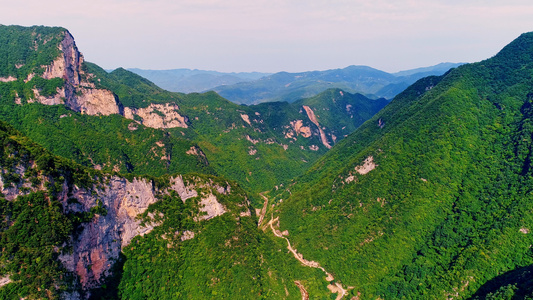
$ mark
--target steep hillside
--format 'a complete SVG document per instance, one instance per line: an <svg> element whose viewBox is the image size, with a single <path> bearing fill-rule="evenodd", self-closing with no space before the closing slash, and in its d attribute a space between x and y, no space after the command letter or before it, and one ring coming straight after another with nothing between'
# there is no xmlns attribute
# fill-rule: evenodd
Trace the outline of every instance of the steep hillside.
<svg viewBox="0 0 533 300"><path fill-rule="evenodd" d="M57 155L71 158L84 165L105 170L158 176L178 172L190 172L217 173L237 181L250 191L257 192L268 190L273 186L300 174L314 161L340 139L385 105L385 100L360 99L351 104L352 109L335 109L336 118L347 124L344 129L328 128L332 114L315 110L321 98L325 103L319 109L329 110L330 96L319 96L308 105L302 100L301 105L270 104L254 107L236 105L213 93L185 95L166 91L140 76L121 68L109 73L96 65L85 62L68 31L61 28L2 26L0 30L5 40L4 46L0 47L0 55L5 58L6 69L0 79L0 117ZM351 95L346 94L346 99L351 99Z"/></svg>
<svg viewBox="0 0 533 300"><path fill-rule="evenodd" d="M377 112L387 105L388 101L382 98L371 101L366 97L360 94L353 94L345 92L339 89L330 89L316 96L309 98L298 100L292 104L297 107L302 107L306 106L312 108L316 116L320 121L320 125L328 129L328 137L333 141L332 145L352 132Z"/></svg>
<svg viewBox="0 0 533 300"><path fill-rule="evenodd" d="M199 175L189 176L174 175L161 178L122 177L85 168L70 161L52 155L3 123L0 123L1 156L0 161L1 179L0 183L2 224L0 232L2 277L0 293L2 299L37 298L54 298L61 294L74 298L85 297L107 291L98 289L110 279L117 280L124 273L120 282L123 297L130 298L136 294L135 286L146 280L159 280L157 276L173 276L176 287L168 290L195 298L216 293L220 295L248 295L260 292L259 273L256 227L244 192L234 184L216 177ZM143 257L146 253L150 255L153 264L160 257L172 257L159 266L143 266ZM188 273L197 274L180 283L178 274ZM204 282L216 277L209 290L204 288ZM210 251L200 256L194 255L208 247ZM240 285L230 284L238 277ZM226 272L231 265L232 275L228 276ZM232 241L230 245L223 243L228 240ZM180 257L188 252L185 260Z"/></svg>
<svg viewBox="0 0 533 300"><path fill-rule="evenodd" d="M181 110L189 117L192 133L182 129L168 129L173 135L193 136L192 140L198 143L205 153L214 169L221 174L237 181L250 190L258 192L268 190L273 186L300 174L333 145L370 116L387 104L385 99L374 100L336 91L328 91L307 103L305 99L297 104L278 103L266 103L255 106L238 106L220 97L214 93L184 95ZM334 99L338 99L345 105L339 110ZM345 129L338 128L338 124L348 124ZM350 105L354 109L346 110L346 105Z"/></svg>
<svg viewBox="0 0 533 300"><path fill-rule="evenodd" d="M177 172L184 173L196 172L213 173L201 151L196 151L200 156L193 153L199 146L181 138L171 138L162 131L151 129L121 117L115 113L105 116L102 112L123 112L123 106L114 93L108 90L96 88L89 80L96 75L89 72L70 35L66 30L61 28L0 26L0 38L5 39L0 48L0 56L5 57L3 72L4 76L0 83L0 117L57 155L73 159L83 165L107 171L116 171L124 173L149 174L156 176ZM156 99L158 88L146 80L145 86L138 84L138 89ZM82 109L98 102L100 94L108 95L113 99L112 103L98 103L100 112ZM121 94L125 102L134 102L132 98L140 96L125 92ZM100 115L99 117L90 116L91 112Z"/></svg>
<svg viewBox="0 0 533 300"><path fill-rule="evenodd" d="M254 212L245 193L238 185L222 178L206 175L168 175L160 178L128 176L101 172L53 155L4 123L0 122L0 213L2 221L0 228L0 299L130 299L143 298L174 299L178 298L207 299L233 298L246 299L276 298L301 299L302 292L298 284L304 283L308 292L325 298L329 293L314 270L300 265L290 254L283 251L284 243L258 230Z"/></svg>
<svg viewBox="0 0 533 300"><path fill-rule="evenodd" d="M364 66L352 66L342 69L296 73L281 72L252 81L217 87L213 89L222 96L236 103L251 104L273 101L282 101L293 102L301 98L312 97L328 89L335 88L354 93L358 93L391 99L417 80L430 75L441 75L451 68L461 64L444 64L418 70L406 71L402 73L392 74Z"/></svg>
<svg viewBox="0 0 533 300"><path fill-rule="evenodd" d="M464 65L440 77L430 77L420 80L397 97L385 108L333 148L301 177L274 193L270 203L274 205L272 218L279 218L273 229L287 232L291 245L307 259L318 262L339 281L350 296L360 299L463 299L474 295L481 286L485 288L477 294L496 298L513 293L526 282L518 276L500 276L515 269L517 274L524 274L524 268L532 265L533 189L531 162L532 138L533 33L527 33L515 40L494 57L476 64Z"/></svg>

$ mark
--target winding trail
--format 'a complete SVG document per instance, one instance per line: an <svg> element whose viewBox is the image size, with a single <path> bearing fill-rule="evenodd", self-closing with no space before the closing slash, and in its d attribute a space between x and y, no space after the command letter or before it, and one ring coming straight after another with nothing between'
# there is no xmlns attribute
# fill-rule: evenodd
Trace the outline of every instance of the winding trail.
<svg viewBox="0 0 533 300"><path fill-rule="evenodd" d="M305 288L300 282L301 281L294 281L294 282L298 287L299 288L302 295L302 300L307 300L309 299L309 295Z"/></svg>
<svg viewBox="0 0 533 300"><path fill-rule="evenodd" d="M340 283L336 282L333 284L330 283L335 279L334 278L331 273L327 272L318 262L306 260L303 255L297 252L297 250L292 247L290 242L284 235L285 231L283 233L278 230L274 228L274 223L278 223L276 227L279 227L279 216L274 219L271 215L271 219L268 223L272 231L276 237L283 238L287 241L288 246L287 247L294 257L299 261L305 266L319 269L323 271L326 275L325 280L331 284L328 285L328 289L333 293L338 293L336 300L340 300L345 296L347 292ZM302 299L308 299L308 295L307 293L299 281L296 283L302 293ZM303 297L307 294L307 298Z"/></svg>

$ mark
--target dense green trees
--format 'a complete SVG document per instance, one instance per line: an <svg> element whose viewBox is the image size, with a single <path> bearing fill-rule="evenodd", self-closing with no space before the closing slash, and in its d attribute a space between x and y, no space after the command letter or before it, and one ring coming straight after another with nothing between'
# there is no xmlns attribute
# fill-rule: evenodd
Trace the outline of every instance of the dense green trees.
<svg viewBox="0 0 533 300"><path fill-rule="evenodd" d="M317 137L287 141L284 131L293 120L307 120L301 105L313 106L320 123L336 132L354 129L384 103L367 101L361 96L330 90L319 97L302 100L295 104L275 103L240 107L212 93L185 95L163 91L144 79L119 68L109 74L91 63L84 66L99 87L111 89L124 104L138 109L153 103L175 103L188 119L188 128L175 128L164 131L147 128L118 116L85 116L62 107L26 103L36 87L42 95L52 95L63 84L62 79L45 80L37 77L24 83L24 68L6 66L5 76L18 76L16 81L0 83L0 116L29 137L24 136L0 122L0 163L5 196L0 197L0 276L13 280L0 289L0 297L10 299L55 297L73 284L56 258L64 251L69 251L67 241L78 226L108 212L98 200L90 210L68 214L55 197L67 184L88 188L107 175L90 167L130 174L152 174L157 187L167 185L169 174L184 173L223 174L239 183L200 174L185 176L185 180L231 186L232 193L216 195L228 212L211 220L197 221L200 196L183 201L174 193L166 193L138 219L143 222L156 222L159 226L144 236L136 237L124 250L114 274L93 296L113 299L234 298L302 298L295 281L303 283L310 295L320 298L335 297L328 291L322 270L302 266L287 249L285 241L258 228L252 211L249 217L247 199L260 203L251 193L271 189L268 217L280 217L281 230L287 229L292 246L308 260L317 261L348 289L349 297L394 299L475 298L503 299L531 297L530 269L533 264L533 221L532 116L533 34L524 34L491 59L455 69L443 76L423 78L394 99L387 107L330 150L308 151L310 145L321 143ZM61 37L61 29L41 33L42 28L31 28L21 43L25 45L30 36ZM204 150L210 164L201 156L185 153L197 144ZM8 188L18 186L20 197L8 200ZM32 54L23 54L14 61L32 62ZM53 58L53 51L44 47L45 59ZM11 47L0 48L0 55L9 55ZM305 172L302 176L280 185L281 181ZM365 109L356 113L349 109L356 105ZM37 141L57 156L48 152L30 140ZM336 119L341 113L350 112L348 118ZM202 193L208 184L197 186Z"/></svg>
<svg viewBox="0 0 533 300"><path fill-rule="evenodd" d="M52 27L37 26L29 27L0 25L0 77L5 77L12 76L18 79L26 79L31 72L41 73L45 70L40 67L48 65L60 54L58 47L59 42L63 39L66 29L57 27L51 28Z"/></svg>
<svg viewBox="0 0 533 300"><path fill-rule="evenodd" d="M321 261L346 284L354 286L353 295L360 291L363 298L397 299L463 297L472 296L482 284L505 272L533 264L533 255L530 246L533 241L530 233L533 223L529 213L533 207L530 161L531 145L531 54L533 50L533 34L526 34L508 46L492 59L459 68L442 77L423 79L401 94L384 109L320 159L305 175L295 180L289 191L277 195L277 200L284 200L278 207L282 230L287 228L294 245L309 259ZM362 175L356 171L370 156L376 168ZM506 297L515 289L505 284L501 290L492 292L493 297ZM379 126L379 120L386 125Z"/></svg>

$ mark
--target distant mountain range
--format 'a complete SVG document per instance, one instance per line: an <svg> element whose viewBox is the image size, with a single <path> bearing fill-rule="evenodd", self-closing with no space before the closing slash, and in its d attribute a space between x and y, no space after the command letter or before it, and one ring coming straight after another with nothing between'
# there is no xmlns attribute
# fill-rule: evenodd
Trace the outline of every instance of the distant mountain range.
<svg viewBox="0 0 533 300"><path fill-rule="evenodd" d="M271 73L250 72L228 73L213 71L182 69L160 70L146 70L134 68L128 69L128 70L152 81L160 87L169 91L186 93L201 92L223 85L231 85L242 82L252 81L270 75Z"/></svg>
<svg viewBox="0 0 533 300"><path fill-rule="evenodd" d="M391 99L417 80L430 75L442 75L450 69L461 65L463 63L442 63L434 66L404 71L392 74L366 66L350 66L343 69L335 69L323 71L315 71L296 73L279 72L256 80L229 85L220 86L213 89L223 97L235 103L248 104L254 104L263 102L280 101L292 102L302 98L311 97L329 88L338 88L353 93L360 93L370 97Z"/></svg>
<svg viewBox="0 0 533 300"><path fill-rule="evenodd" d="M235 103L251 105L264 102L283 101L292 102L304 98L312 97L330 88L338 88L353 93L360 93L372 98L384 98L391 99L419 79L427 76L443 74L452 68L462 65L462 63L441 63L434 66L419 68L393 73L389 73L366 66L351 66L341 69L334 69L322 71L312 71L297 73L279 72L274 74L254 72L250 73L225 73L213 71L193 70L188 69L158 70L127 69L130 71L146 78L162 88L169 91L187 93L196 92L215 91L225 98Z"/></svg>

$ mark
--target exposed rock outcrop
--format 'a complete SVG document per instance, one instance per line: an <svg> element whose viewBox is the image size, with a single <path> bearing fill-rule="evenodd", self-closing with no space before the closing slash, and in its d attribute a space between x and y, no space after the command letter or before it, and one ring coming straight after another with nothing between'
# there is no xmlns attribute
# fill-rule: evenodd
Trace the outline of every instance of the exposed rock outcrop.
<svg viewBox="0 0 533 300"><path fill-rule="evenodd" d="M72 197L77 199L78 203L68 205L66 192L60 198L64 205L69 211L78 212L88 211L100 201L107 211L105 215L97 214L91 222L82 224L82 231L72 242L74 251L70 254L61 256L60 259L68 270L78 276L83 289L98 287L103 278L108 275L114 260L118 259L122 248L128 245L132 238L138 235L143 235L153 230L153 225L141 226L136 217L147 209L149 205L157 201L153 184L143 179L135 179L131 182L123 178L114 176L109 179L109 183L103 187L95 189L96 194L83 189L74 189Z"/></svg>
<svg viewBox="0 0 533 300"><path fill-rule="evenodd" d="M129 119L135 119L135 115L141 118L139 123L152 128L187 128L188 118L179 114L178 112L179 108L176 104L167 103L163 104L152 104L145 108L132 108L126 107L124 110L124 116Z"/></svg>
<svg viewBox="0 0 533 300"><path fill-rule="evenodd" d="M331 148L331 145L328 143L325 132L324 132L319 123L315 115L313 110L308 106L306 106L304 105L303 107L306 112L309 119L309 120L317 126L319 131L321 141L324 146L329 149Z"/></svg>
<svg viewBox="0 0 533 300"><path fill-rule="evenodd" d="M183 232L180 239L181 239L181 241L189 240L194 238L195 234L193 231L192 231L187 230Z"/></svg>
<svg viewBox="0 0 533 300"><path fill-rule="evenodd" d="M245 122L249 125L251 126L251 123L248 115L246 114L240 114L240 115L244 122Z"/></svg>
<svg viewBox="0 0 533 300"><path fill-rule="evenodd" d="M47 97L40 95L40 92L36 89L32 90L34 94L35 100L33 99L28 99L28 103L31 103L36 101L43 104L48 105L53 105L64 104L65 96L65 89L64 87L60 89L58 87L57 92L55 95Z"/></svg>
<svg viewBox="0 0 533 300"><path fill-rule="evenodd" d="M82 67L84 60L82 55L78 50L75 44L74 39L68 31L65 30L63 39L58 46L60 54L50 65L42 66L44 71L41 77L45 79L61 78L64 79L64 86L58 89L57 93L53 96L47 97L40 95L39 90L34 90L34 100L46 105L51 105L64 104L72 110L92 115L99 115L122 114L123 110L122 106L115 95L109 90L95 88L95 85L88 80L92 75L84 72ZM30 81L36 74L30 73L25 81Z"/></svg>
<svg viewBox="0 0 533 300"><path fill-rule="evenodd" d="M303 126L303 121L301 120L295 120L290 122L291 126L297 135L299 134L303 136L304 138L308 138L312 135L310 127L306 126Z"/></svg>
<svg viewBox="0 0 533 300"><path fill-rule="evenodd" d="M0 287L1 287L8 284L12 282L12 281L9 276L5 276L1 278L0 279Z"/></svg>
<svg viewBox="0 0 533 300"><path fill-rule="evenodd" d="M67 98L67 104L71 109L90 115L100 115L123 114L123 108L115 94L108 90L102 89L78 88L79 95L74 98L76 101L71 101L73 98Z"/></svg>
<svg viewBox="0 0 533 300"><path fill-rule="evenodd" d="M206 214L202 214L194 220L200 221L198 220L207 220L220 215L225 214L226 210L222 204L218 202L216 196L212 194L210 194L206 196L208 197L203 198L199 204L200 204L200 211Z"/></svg>
<svg viewBox="0 0 533 300"><path fill-rule="evenodd" d="M68 243L72 250L67 253L62 253L59 258L66 270L75 275L82 291L86 292L101 286L107 276L111 274L114 263L119 259L121 251L128 246L133 238L147 234L160 224L165 216L159 212L157 221L140 220L139 216L145 212L150 205L160 200L162 196L173 191L184 201L198 201L198 210L192 218L198 222L206 221L231 211L217 199L217 195L228 195L231 191L231 187L213 183L213 179L208 179L189 176L186 180L181 176L171 177L166 187L158 188L152 180L137 178L130 180L114 175L102 175L103 177L90 186L82 188L63 180L61 191L56 196L61 205L65 214L90 214L89 220L82 222ZM0 168L0 190L5 198L10 201L20 196L39 191L47 191L51 178L45 176L40 178L40 184L32 186L32 179L24 177L28 169L36 167L30 162L14 166L9 170ZM242 201L235 204L232 212L235 216L244 217L251 216L247 199L242 197ZM88 296L75 291L70 294L65 294L64 298L77 299ZM196 233L184 231L182 240L193 239ZM6 181L7 174L21 179L16 183ZM0 279L0 285L9 283L9 277ZM147 214L153 220L153 215Z"/></svg>
<svg viewBox="0 0 533 300"><path fill-rule="evenodd" d="M10 82L15 81L18 79L12 76L7 76L9 77L0 77L0 82Z"/></svg>
<svg viewBox="0 0 533 300"><path fill-rule="evenodd" d="M184 202L188 199L199 196L197 192L193 187L188 185L186 186L181 175L174 178L171 178L171 184L170 189L171 189L177 192L180 197Z"/></svg>
<svg viewBox="0 0 533 300"><path fill-rule="evenodd" d="M355 167L355 171L362 175L364 175L368 173L374 169L377 165L374 163L373 156L369 156L364 160L363 164Z"/></svg>

